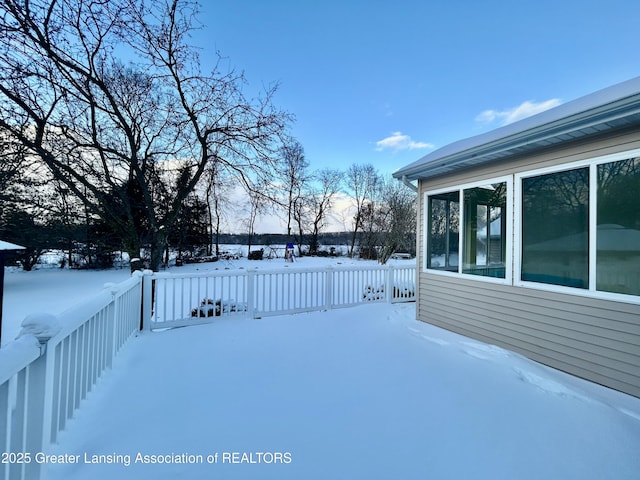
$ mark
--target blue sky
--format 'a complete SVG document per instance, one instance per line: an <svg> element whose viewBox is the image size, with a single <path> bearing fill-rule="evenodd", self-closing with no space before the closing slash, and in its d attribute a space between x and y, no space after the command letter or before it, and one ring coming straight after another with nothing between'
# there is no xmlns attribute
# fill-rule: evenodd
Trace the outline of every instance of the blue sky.
<svg viewBox="0 0 640 480"><path fill-rule="evenodd" d="M351 163L371 163L385 175L452 141L482 133L525 115L640 75L640 3L636 0L538 0L534 1L408 0L384 1L378 0L212 0L203 2L200 18L205 28L192 41L202 47L202 62L213 61L217 49L227 58L230 65L245 72L251 90L277 81L280 85L275 104L296 116L291 133L301 142L313 170L327 166L346 169Z"/></svg>

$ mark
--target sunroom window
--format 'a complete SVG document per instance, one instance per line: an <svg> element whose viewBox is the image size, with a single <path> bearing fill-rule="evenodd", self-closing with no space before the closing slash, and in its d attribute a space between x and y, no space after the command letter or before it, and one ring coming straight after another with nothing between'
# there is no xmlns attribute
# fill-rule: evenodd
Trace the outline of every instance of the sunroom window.
<svg viewBox="0 0 640 480"><path fill-rule="evenodd" d="M640 157L597 165L597 221L596 290L636 295L640 295Z"/></svg>
<svg viewBox="0 0 640 480"><path fill-rule="evenodd" d="M429 196L427 210L428 214L427 263L427 268L457 272L459 257L459 236L460 206L459 191L456 191Z"/></svg>
<svg viewBox="0 0 640 480"><path fill-rule="evenodd" d="M640 296L640 150L585 160L561 167L514 174L487 181L453 187L448 191L427 192L425 206L425 265L427 269L484 277L488 280L514 284L558 290L570 287L575 292L591 292L607 298L614 294Z"/></svg>
<svg viewBox="0 0 640 480"><path fill-rule="evenodd" d="M463 216L464 220L463 237L464 246L462 272L477 275L505 278L506 236L507 223L506 210L506 181L463 190L464 202Z"/></svg>
<svg viewBox="0 0 640 480"><path fill-rule="evenodd" d="M521 280L587 289L589 284L589 167L524 178L522 182L522 253Z"/></svg>

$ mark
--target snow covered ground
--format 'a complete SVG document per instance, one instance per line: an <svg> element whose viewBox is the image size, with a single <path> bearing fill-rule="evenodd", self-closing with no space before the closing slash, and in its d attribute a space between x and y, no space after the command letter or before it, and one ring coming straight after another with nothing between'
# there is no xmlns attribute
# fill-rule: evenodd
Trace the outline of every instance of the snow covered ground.
<svg viewBox="0 0 640 480"><path fill-rule="evenodd" d="M640 400L549 369L518 355L414 320L415 304L376 304L325 312L265 318L260 320L221 317L211 324L142 334L131 340L70 423L46 463L49 480L246 479L492 479L640 479ZM59 287L57 298L36 294L27 311L65 309L72 300L62 289L63 284L80 294L93 275L98 289L110 274L128 277L128 271L116 272L41 272ZM11 280L16 273L7 274L8 285L32 285L34 281ZM181 268L215 268L216 263Z"/></svg>
<svg viewBox="0 0 640 480"><path fill-rule="evenodd" d="M80 464L49 465L50 480L173 479L429 479L637 479L640 473L640 400L613 392L535 364L517 355L414 321L414 304L378 305L258 320L223 318L212 324L141 335L132 341L62 436L54 454L78 456ZM189 454L193 463L144 464L144 459L187 460ZM87 461L113 459L119 463L83 463Z"/></svg>

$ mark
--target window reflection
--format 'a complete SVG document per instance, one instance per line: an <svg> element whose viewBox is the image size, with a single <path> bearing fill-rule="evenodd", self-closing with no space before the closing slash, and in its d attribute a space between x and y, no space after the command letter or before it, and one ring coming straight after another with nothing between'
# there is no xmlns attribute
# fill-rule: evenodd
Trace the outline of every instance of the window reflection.
<svg viewBox="0 0 640 480"><path fill-rule="evenodd" d="M454 271L458 271L459 241L459 220L460 214L459 191L430 196L428 203L429 225L427 245L427 268Z"/></svg>
<svg viewBox="0 0 640 480"><path fill-rule="evenodd" d="M589 288L588 276L589 240L588 236L589 214L589 168L571 170L522 179L522 280L582 288Z"/></svg>
<svg viewBox="0 0 640 480"><path fill-rule="evenodd" d="M464 249L463 273L505 278L506 234L506 182L491 184L464 190L464 227L463 231Z"/></svg>
<svg viewBox="0 0 640 480"><path fill-rule="evenodd" d="M597 203L597 220L596 289L603 291L640 295L640 158L632 158L626 160L602 164L597 167L598 186Z"/></svg>

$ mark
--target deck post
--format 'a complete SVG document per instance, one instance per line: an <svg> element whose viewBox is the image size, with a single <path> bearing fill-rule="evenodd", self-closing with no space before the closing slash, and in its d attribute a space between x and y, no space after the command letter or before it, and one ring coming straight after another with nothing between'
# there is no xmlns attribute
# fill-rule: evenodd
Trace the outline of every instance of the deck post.
<svg viewBox="0 0 640 480"><path fill-rule="evenodd" d="M393 303L394 276L395 274L393 265L388 265L385 274L385 303Z"/></svg>
<svg viewBox="0 0 640 480"><path fill-rule="evenodd" d="M53 398L54 354L55 346L49 347L49 336L40 334L39 338L41 355L27 367L26 384L25 425L24 451L33 454L37 452L48 452L51 441L52 407ZM24 465L24 478L41 479L42 471L42 465L32 460L32 461Z"/></svg>
<svg viewBox="0 0 640 480"><path fill-rule="evenodd" d="M246 270L247 285L246 292L247 312L250 318L256 318L256 312L255 314L256 306L255 284L256 280L256 271L253 269Z"/></svg>
<svg viewBox="0 0 640 480"><path fill-rule="evenodd" d="M331 310L333 306L334 295L333 290L333 275L334 269L330 264L325 271L325 304L326 310Z"/></svg>
<svg viewBox="0 0 640 480"><path fill-rule="evenodd" d="M142 298L141 321L141 330L150 331L151 327L152 319L153 287L153 272L149 270L144 270L142 276Z"/></svg>

